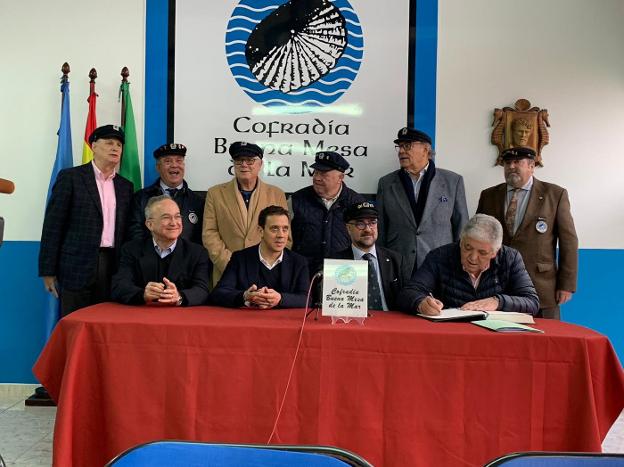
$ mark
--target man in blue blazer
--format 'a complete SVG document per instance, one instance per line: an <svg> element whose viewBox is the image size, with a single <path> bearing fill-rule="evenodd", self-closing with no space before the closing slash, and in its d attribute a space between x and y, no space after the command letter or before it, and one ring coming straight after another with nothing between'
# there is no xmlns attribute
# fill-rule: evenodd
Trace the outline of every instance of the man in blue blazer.
<svg viewBox="0 0 624 467"><path fill-rule="evenodd" d="M259 244L234 252L221 278L210 296L210 302L215 305L229 307L246 307L262 309L276 308L305 308L309 282L308 264L306 258L285 248L289 237L290 227L288 211L282 207L273 205L263 209L259 215L258 223L261 239Z"/></svg>
<svg viewBox="0 0 624 467"><path fill-rule="evenodd" d="M120 161L125 137L122 128L112 125L105 125L94 130L89 139L93 152L93 161L83 165L63 170L59 172L46 209L42 233L39 258L39 274L43 279L46 290L56 296L60 296L62 316L66 315L80 308L110 300L110 281L116 267L122 242L125 234L130 203L133 191L132 183L115 172Z"/></svg>
<svg viewBox="0 0 624 467"><path fill-rule="evenodd" d="M379 244L403 255L408 270L419 267L430 250L445 244L458 241L462 227L468 221L468 216L463 178L456 173L436 167L433 158L432 139L425 133L413 128L400 129L394 142L401 168L381 178L378 185L377 200L377 207L379 211Z"/></svg>

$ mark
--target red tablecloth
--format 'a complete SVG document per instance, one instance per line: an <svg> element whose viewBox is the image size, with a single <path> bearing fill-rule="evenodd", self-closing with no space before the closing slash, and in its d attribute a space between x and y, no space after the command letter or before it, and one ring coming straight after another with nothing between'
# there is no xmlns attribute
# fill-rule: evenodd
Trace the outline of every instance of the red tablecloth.
<svg viewBox="0 0 624 467"><path fill-rule="evenodd" d="M556 321L538 320L537 325L545 334L498 334L467 323L433 323L406 315L378 312L361 326L355 323L331 325L327 318L306 323L301 348L274 443L335 445L359 453L377 466L474 466L508 452L531 450L600 451L603 438L624 406L624 373L608 339L592 330ZM60 321L33 370L58 404L54 441L54 466L100 466L120 452L138 443L165 438L221 442L267 443L280 404L298 338L303 311L245 311L206 307L183 309L160 309L103 304L78 311Z"/></svg>

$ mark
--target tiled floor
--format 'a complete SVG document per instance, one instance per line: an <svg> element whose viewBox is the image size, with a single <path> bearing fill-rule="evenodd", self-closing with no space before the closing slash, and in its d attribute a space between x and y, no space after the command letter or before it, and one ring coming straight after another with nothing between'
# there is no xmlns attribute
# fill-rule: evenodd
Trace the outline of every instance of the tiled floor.
<svg viewBox="0 0 624 467"><path fill-rule="evenodd" d="M50 407L24 407L24 399L33 393L35 385L0 385L0 454L4 459L7 467L15 466L24 467L51 467L53 430L56 408ZM624 411L610 430L603 444L603 452L611 452L624 453Z"/></svg>

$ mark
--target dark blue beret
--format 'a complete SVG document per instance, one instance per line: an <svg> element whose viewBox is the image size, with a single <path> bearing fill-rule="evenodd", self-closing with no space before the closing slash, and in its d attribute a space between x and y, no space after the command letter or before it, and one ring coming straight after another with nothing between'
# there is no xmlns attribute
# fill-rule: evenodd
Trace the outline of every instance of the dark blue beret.
<svg viewBox="0 0 624 467"><path fill-rule="evenodd" d="M427 143L431 145L432 141L430 137L425 133L421 131L414 128L404 127L398 131L397 137L394 141L395 144L406 142L422 142Z"/></svg>
<svg viewBox="0 0 624 467"><path fill-rule="evenodd" d="M378 218L378 212L374 203L368 201L364 201L366 202L355 203L351 205L344 211L343 218L345 223L346 223L352 220L367 218Z"/></svg>
<svg viewBox="0 0 624 467"><path fill-rule="evenodd" d="M89 143L93 143L99 139L115 139L119 140L123 144L125 144L125 135L123 130L121 127L114 125L105 125L97 128L93 131L89 137Z"/></svg>
<svg viewBox="0 0 624 467"><path fill-rule="evenodd" d="M158 159L161 157L172 155L177 155L185 157L186 155L187 149L185 145L177 143L170 143L161 146L154 151L153 154L154 158Z"/></svg>
<svg viewBox="0 0 624 467"><path fill-rule="evenodd" d="M321 152L317 152L315 156L315 162L311 166L314 170L324 171L337 170L344 173L348 169L350 165L339 153L332 151L323 151Z"/></svg>
<svg viewBox="0 0 624 467"><path fill-rule="evenodd" d="M259 157L261 160L263 157L263 151L261 147L255 144L246 142L239 141L231 144L229 148L229 153L233 159L240 157Z"/></svg>

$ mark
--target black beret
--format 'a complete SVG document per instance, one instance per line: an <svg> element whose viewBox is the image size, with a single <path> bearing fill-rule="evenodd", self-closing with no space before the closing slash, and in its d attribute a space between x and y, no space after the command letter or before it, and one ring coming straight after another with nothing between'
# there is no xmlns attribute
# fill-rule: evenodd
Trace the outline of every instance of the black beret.
<svg viewBox="0 0 624 467"><path fill-rule="evenodd" d="M172 155L177 155L185 157L186 155L187 149L185 145L176 143L171 143L163 145L156 149L153 153L154 158L158 159L161 157Z"/></svg>
<svg viewBox="0 0 624 467"><path fill-rule="evenodd" d="M97 128L93 131L89 137L89 143L93 143L99 139L115 139L119 140L123 144L125 144L125 135L123 130L121 127L114 125L105 125Z"/></svg>
<svg viewBox="0 0 624 467"><path fill-rule="evenodd" d="M501 155L503 160L516 159L520 159L527 158L533 160L535 159L536 155L535 151L529 147L519 146L521 147L516 147L505 149Z"/></svg>
<svg viewBox="0 0 624 467"><path fill-rule="evenodd" d="M366 201L364 202L356 203L351 205L344 211L343 218L345 223L346 223L352 220L367 218L378 218L378 212L376 208L374 203Z"/></svg>
<svg viewBox="0 0 624 467"><path fill-rule="evenodd" d="M229 148L229 153L233 159L240 157L259 157L261 160L263 157L263 151L261 147L255 144L246 142L239 141L231 144Z"/></svg>
<svg viewBox="0 0 624 467"><path fill-rule="evenodd" d="M398 131L397 137L394 141L395 144L406 142L422 142L427 143L431 145L432 141L430 137L425 133L421 131L414 128L404 127Z"/></svg>
<svg viewBox="0 0 624 467"><path fill-rule="evenodd" d="M311 166L314 170L324 171L337 170L344 173L348 169L350 165L339 153L331 151L323 151L321 152L317 152L315 156L315 162Z"/></svg>

